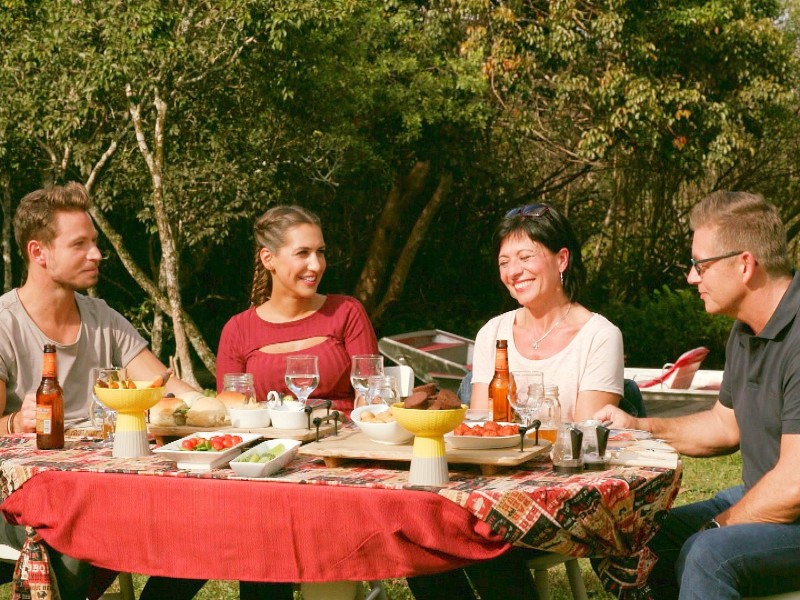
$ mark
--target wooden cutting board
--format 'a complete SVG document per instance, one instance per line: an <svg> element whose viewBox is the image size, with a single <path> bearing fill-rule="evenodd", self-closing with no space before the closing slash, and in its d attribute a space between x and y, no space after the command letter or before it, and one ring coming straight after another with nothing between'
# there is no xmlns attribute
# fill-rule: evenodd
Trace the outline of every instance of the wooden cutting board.
<svg viewBox="0 0 800 600"><path fill-rule="evenodd" d="M412 442L401 445L387 445L378 443L371 440L358 430L344 430L336 436L331 436L319 441L299 447L299 453L304 455L322 457L328 467L338 467L347 460L378 460L410 462L412 457ZM544 453L549 452L550 446L549 442L544 441L544 445L535 445L527 439L525 448L521 451L518 445L511 448L487 449L458 449L445 445L448 464L470 464L479 465L483 474L490 475L505 467L517 466Z"/></svg>

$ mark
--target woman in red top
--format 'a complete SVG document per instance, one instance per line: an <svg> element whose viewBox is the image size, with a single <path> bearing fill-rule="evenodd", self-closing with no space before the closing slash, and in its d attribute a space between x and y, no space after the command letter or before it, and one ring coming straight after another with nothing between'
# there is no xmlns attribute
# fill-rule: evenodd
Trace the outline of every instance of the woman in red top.
<svg viewBox="0 0 800 600"><path fill-rule="evenodd" d="M254 227L257 249L255 257L255 271L251 296L251 308L231 318L222 331L217 359L217 389L221 392L224 373L253 372L258 400L264 400L270 390L288 393L284 380L286 357L295 354L312 354L318 356L320 381L310 397L334 400L333 407L348 413L352 410L354 393L349 381L351 357L356 354L377 354L377 339L365 310L355 298L339 295L321 295L317 290L326 268L325 247L319 217L297 206L278 206L270 209L259 218Z"/></svg>

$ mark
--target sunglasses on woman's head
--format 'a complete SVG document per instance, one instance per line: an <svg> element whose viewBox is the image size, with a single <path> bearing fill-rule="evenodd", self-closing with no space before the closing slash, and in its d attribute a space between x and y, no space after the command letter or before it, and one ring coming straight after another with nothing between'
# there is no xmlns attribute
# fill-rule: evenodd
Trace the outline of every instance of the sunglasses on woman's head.
<svg viewBox="0 0 800 600"><path fill-rule="evenodd" d="M531 204L524 206L512 209L506 213L505 218L522 217L540 218L550 210L549 206L541 204Z"/></svg>

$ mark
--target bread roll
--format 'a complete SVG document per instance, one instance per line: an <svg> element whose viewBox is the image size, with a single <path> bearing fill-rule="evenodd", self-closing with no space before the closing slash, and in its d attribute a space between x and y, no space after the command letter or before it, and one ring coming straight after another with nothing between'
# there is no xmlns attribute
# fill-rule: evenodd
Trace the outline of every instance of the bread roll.
<svg viewBox="0 0 800 600"><path fill-rule="evenodd" d="M159 402L150 409L150 424L154 426L167 427L173 427L185 424L185 412L188 406L184 401L178 398L163 398Z"/></svg>
<svg viewBox="0 0 800 600"><path fill-rule="evenodd" d="M196 400L186 414L187 417L186 422L188 426L203 427L214 427L224 425L226 417L226 412L225 405L216 398L210 397L204 397Z"/></svg>
<svg viewBox="0 0 800 600"><path fill-rule="evenodd" d="M177 393L176 396L182 400L190 407L192 406L195 400L206 397L202 392L194 390Z"/></svg>
<svg viewBox="0 0 800 600"><path fill-rule="evenodd" d="M216 395L216 399L222 403L227 411L231 408L238 408L245 404L247 399L245 395L241 393L233 391L223 391Z"/></svg>

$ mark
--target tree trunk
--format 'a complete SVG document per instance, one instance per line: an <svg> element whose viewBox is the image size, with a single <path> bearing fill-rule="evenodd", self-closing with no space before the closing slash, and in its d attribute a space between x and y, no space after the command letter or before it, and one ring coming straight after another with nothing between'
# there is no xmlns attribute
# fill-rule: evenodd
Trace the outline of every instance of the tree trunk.
<svg viewBox="0 0 800 600"><path fill-rule="evenodd" d="M410 172L395 183L389 194L370 247L365 264L353 295L360 300L370 315L376 305L382 282L385 278L394 249L396 233L401 229L410 202L424 187L430 168L430 162L416 162Z"/></svg>
<svg viewBox="0 0 800 600"><path fill-rule="evenodd" d="M167 103L160 97L157 88L154 92L154 103L156 110L156 117L152 153L145 139L139 104L133 103L133 94L130 84L126 84L126 93L129 99L129 109L136 134L138 144L149 170L153 187L151 196L162 252L162 260L165 265L165 280L176 345L176 354L183 380L194 387L200 387L195 377L191 363L188 341L183 323L179 279L179 259L165 204L163 175L164 157L164 129L167 113Z"/></svg>
<svg viewBox="0 0 800 600"><path fill-rule="evenodd" d="M154 310L153 323L151 335L151 347L152 351L156 356L161 357L163 346L164 313L155 305ZM158 285L160 290L163 292L165 285L165 263L161 260L159 271L159 280Z"/></svg>
<svg viewBox="0 0 800 600"><path fill-rule="evenodd" d="M435 215L447 197L452 186L452 175L448 172L441 175L436 189L431 198L422 211L409 235L392 273L386 293L380 303L370 315L373 323L377 323L380 319L389 305L397 300L401 294L415 257L425 238Z"/></svg>
<svg viewBox="0 0 800 600"><path fill-rule="evenodd" d="M170 312L170 305L168 300L154 282L152 282L138 266L125 248L122 237L105 218L106 217L94 206L90 211L97 225L112 245L126 270L155 303L155 311L162 314ZM189 340L206 368L215 375L215 356L192 319L186 312L182 310L182 320ZM95 165L86 181L85 186L90 193L100 171L115 153L118 145L114 139ZM123 134L124 128L119 130L119 135ZM160 351L154 354L160 355Z"/></svg>
<svg viewBox="0 0 800 600"><path fill-rule="evenodd" d="M155 302L157 309L166 314L170 314L170 305L167 297L162 294L155 282L150 279L138 265L125 247L122 237L106 219L104 215L94 206L91 213L97 225L111 244L123 265L131 276L149 296ZM208 345L190 315L183 310L182 320L186 333L199 357L210 373L215 374L216 370L215 364L216 358L213 352Z"/></svg>
<svg viewBox="0 0 800 600"><path fill-rule="evenodd" d="M3 177L2 204L3 223L2 228L2 248L4 279L4 292L8 292L13 288L12 257L12 222L13 216L11 210L11 194L10 179L7 175Z"/></svg>

